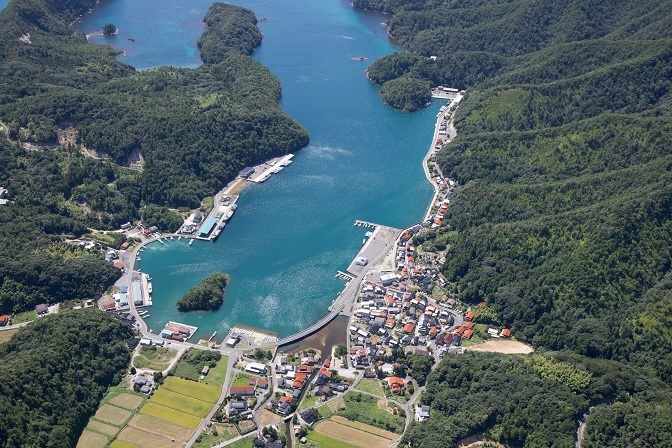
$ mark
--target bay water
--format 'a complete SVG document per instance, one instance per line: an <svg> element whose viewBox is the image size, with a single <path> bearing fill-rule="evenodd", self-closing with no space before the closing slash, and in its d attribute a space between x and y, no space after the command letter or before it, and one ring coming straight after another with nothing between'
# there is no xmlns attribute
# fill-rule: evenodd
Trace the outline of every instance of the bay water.
<svg viewBox="0 0 672 448"><path fill-rule="evenodd" d="M365 229L352 226L356 218L401 228L421 221L433 192L423 173L421 162L430 144L439 102L412 114L396 111L381 103L377 87L368 81L364 73L370 63L386 54L402 50L389 39L382 24L385 16L358 11L344 0L239 0L232 2L255 11L264 40L253 56L279 77L283 88L281 107L310 131L310 145L296 153L293 164L262 184L251 184L242 192L235 215L215 242L196 241L189 247L187 238L150 243L135 266L153 277L153 304L147 323L157 333L169 319L200 327L197 336L206 338L216 330L222 337L236 323L265 329L284 337L306 328L327 314L329 305L344 287L344 282L334 277L337 271L346 269L361 247ZM119 59L141 70L166 65L194 68L201 64L195 42L205 29L202 19L212 2L207 0L104 0L76 26L91 36L91 42L111 44L126 53ZM178 313L175 302L199 281L216 271L230 274L223 307L215 312ZM99 36L103 23L114 22L120 33L111 39ZM351 59L364 55L365 62Z"/></svg>

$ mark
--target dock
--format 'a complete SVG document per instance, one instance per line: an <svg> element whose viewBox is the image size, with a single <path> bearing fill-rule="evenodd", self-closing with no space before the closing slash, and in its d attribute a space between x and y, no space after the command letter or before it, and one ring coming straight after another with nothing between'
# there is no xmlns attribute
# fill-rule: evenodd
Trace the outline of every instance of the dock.
<svg viewBox="0 0 672 448"><path fill-rule="evenodd" d="M273 159L268 162L256 167L254 173L247 178L250 182L261 183L269 179L271 175L279 173L282 169L290 164L291 160L294 156L293 154L288 154L288 155L278 158Z"/></svg>
<svg viewBox="0 0 672 448"><path fill-rule="evenodd" d="M356 220L354 224L354 226L369 228L375 228L379 226L378 224L373 223L366 221L360 220Z"/></svg>
<svg viewBox="0 0 672 448"><path fill-rule="evenodd" d="M198 327L172 321L169 321L164 327L160 335L165 339L179 340L185 342L189 340L197 331Z"/></svg>
<svg viewBox="0 0 672 448"><path fill-rule="evenodd" d="M142 305L135 305L136 308L147 307L152 305L151 297L149 292L149 288L148 281L149 275L145 273L141 274L141 279L142 289L141 287L142 295L142 301L143 301Z"/></svg>

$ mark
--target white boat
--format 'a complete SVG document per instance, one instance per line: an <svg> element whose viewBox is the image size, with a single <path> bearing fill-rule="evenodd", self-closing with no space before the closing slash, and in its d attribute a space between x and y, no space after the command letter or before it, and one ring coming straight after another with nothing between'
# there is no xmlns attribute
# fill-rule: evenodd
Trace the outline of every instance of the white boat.
<svg viewBox="0 0 672 448"><path fill-rule="evenodd" d="M148 284L148 293L151 294L152 294L153 288L152 289L152 284L150 281Z"/></svg>
<svg viewBox="0 0 672 448"><path fill-rule="evenodd" d="M292 160L290 159L288 159L283 162L282 162L281 166L285 167L291 164L292 162Z"/></svg>
<svg viewBox="0 0 672 448"><path fill-rule="evenodd" d="M279 165L280 166L277 166L271 171L276 174L283 170L284 168L283 166Z"/></svg>
<svg viewBox="0 0 672 448"><path fill-rule="evenodd" d="M195 239L190 239L189 243L187 244L190 246L193 244L194 240Z"/></svg>
<svg viewBox="0 0 672 448"><path fill-rule="evenodd" d="M148 314L145 315L141 317L144 318L142 319L152 317Z"/></svg>
<svg viewBox="0 0 672 448"><path fill-rule="evenodd" d="M136 258L137 261L140 261L141 259L138 255Z"/></svg>

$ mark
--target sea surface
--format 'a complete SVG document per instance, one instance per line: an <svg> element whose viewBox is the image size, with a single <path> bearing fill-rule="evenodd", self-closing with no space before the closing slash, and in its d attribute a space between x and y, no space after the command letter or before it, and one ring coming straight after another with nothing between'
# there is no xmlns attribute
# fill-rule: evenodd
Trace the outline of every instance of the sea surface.
<svg viewBox="0 0 672 448"><path fill-rule="evenodd" d="M443 101L411 114L396 111L381 103L377 87L368 81L364 71L374 60L394 51L404 51L389 39L382 24L385 16L357 11L344 0L257 0L232 2L255 11L264 40L253 56L279 77L283 88L281 107L310 131L310 145L296 153L293 164L262 184L252 184L241 193L238 210L215 243L196 241L189 247L187 239L151 243L135 266L153 277L153 303L147 323L156 332L170 319L200 327L197 337L207 337L215 331L222 337L237 323L272 331L281 337L303 330L327 314L329 305L346 285L334 276L338 270L345 270L361 247L365 229L352 226L357 219L403 228L422 219L433 193L420 164L431 142L437 111ZM119 59L142 70L167 65L193 68L201 64L195 42L205 29L202 20L211 2L204 0L111 0L103 2L77 26L97 43L109 43L126 53ZM223 307L217 312L178 313L175 302L202 279L218 270L231 276ZM109 40L97 34L106 22L114 22L120 33ZM362 55L367 61L351 60Z"/></svg>
<svg viewBox="0 0 672 448"><path fill-rule="evenodd" d="M0 0L0 10L4 9L7 4L8 4L10 0Z"/></svg>

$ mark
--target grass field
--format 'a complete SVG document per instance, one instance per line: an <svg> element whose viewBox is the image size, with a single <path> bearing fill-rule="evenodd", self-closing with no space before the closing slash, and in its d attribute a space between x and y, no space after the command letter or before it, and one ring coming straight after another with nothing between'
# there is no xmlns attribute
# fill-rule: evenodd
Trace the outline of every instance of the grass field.
<svg viewBox="0 0 672 448"><path fill-rule="evenodd" d="M302 410L306 408L312 407L322 402L322 397L320 396L312 396L310 397L306 396L302 401L297 409Z"/></svg>
<svg viewBox="0 0 672 448"><path fill-rule="evenodd" d="M93 420L90 420L86 428L86 429L103 434L107 436L113 436L117 434L120 428L111 425Z"/></svg>
<svg viewBox="0 0 672 448"><path fill-rule="evenodd" d="M310 441L318 443L320 448L361 448L357 445L354 445L338 440L332 438L324 434L316 432L310 432L306 437Z"/></svg>
<svg viewBox="0 0 672 448"><path fill-rule="evenodd" d="M117 439L142 448L173 448L180 445L177 444L170 439L160 435L137 429L133 427L127 426L119 435Z"/></svg>
<svg viewBox="0 0 672 448"><path fill-rule="evenodd" d="M201 421L201 418L163 406L148 401L139 411L142 414L147 414L167 421L175 424L194 429L197 428Z"/></svg>
<svg viewBox="0 0 672 448"><path fill-rule="evenodd" d="M109 448L142 448L135 445L116 439L109 445Z"/></svg>
<svg viewBox="0 0 672 448"><path fill-rule="evenodd" d="M349 393L345 395L346 411L340 411L338 414L352 421L357 421L379 427L400 434L403 432L405 425L405 418L398 415L394 415L385 409L381 409L378 404L378 399L374 397L357 393Z"/></svg>
<svg viewBox="0 0 672 448"><path fill-rule="evenodd" d="M12 324L18 324L20 323L33 321L37 319L37 314L35 310L30 310L32 311L28 311L18 314L16 314L12 319Z"/></svg>
<svg viewBox="0 0 672 448"><path fill-rule="evenodd" d="M0 345L5 343L20 329L12 329L8 330L4 330L0 331Z"/></svg>
<svg viewBox="0 0 672 448"><path fill-rule="evenodd" d="M107 437L104 436L95 432L89 431L85 429L82 434L76 446L78 448L103 448L107 445L108 441Z"/></svg>
<svg viewBox="0 0 672 448"><path fill-rule="evenodd" d="M170 362L174 357L176 355L177 351L169 347L158 347L153 346L141 346L140 351L135 357L132 364L137 368L142 369L149 369L159 371L165 370L169 366Z"/></svg>
<svg viewBox="0 0 672 448"><path fill-rule="evenodd" d="M233 382L232 386L245 386L249 385L249 382L250 376L243 374L238 374L235 378Z"/></svg>
<svg viewBox="0 0 672 448"><path fill-rule="evenodd" d="M98 420L102 422L106 422L118 426L123 425L131 415L131 411L123 409L107 404L102 404L97 411L94 417Z"/></svg>
<svg viewBox="0 0 672 448"><path fill-rule="evenodd" d="M221 359L217 363L215 367L210 369L208 375L202 380L202 384L203 383L221 388L223 387L226 376L228 365L228 356L222 355Z"/></svg>
<svg viewBox="0 0 672 448"><path fill-rule="evenodd" d="M177 393L198 399L212 404L216 403L219 398L221 392L220 388L210 385L195 382L173 376L169 376L161 387Z"/></svg>
<svg viewBox="0 0 672 448"><path fill-rule="evenodd" d="M144 401L143 397L133 394L127 393L123 393L118 395L114 396L108 400L109 403L122 408L130 410L137 410Z"/></svg>
<svg viewBox="0 0 672 448"><path fill-rule="evenodd" d="M194 431L193 429L176 425L172 423L147 414L142 414L138 413L129 421L128 425L140 430L153 433L172 439L180 441L188 441Z"/></svg>
<svg viewBox="0 0 672 448"><path fill-rule="evenodd" d="M381 397L385 395L383 389L378 380L372 379L364 379L356 385L355 389L370 393L376 395L381 396Z"/></svg>
<svg viewBox="0 0 672 448"><path fill-rule="evenodd" d="M229 424L224 425L216 424L210 428L200 433L201 441L192 445L193 448L209 448L216 444L233 438L238 436L238 433L234 426ZM217 436L213 435L213 429L216 428L218 434Z"/></svg>
<svg viewBox="0 0 672 448"><path fill-rule="evenodd" d="M202 418L206 417L212 408L212 404L201 400L180 394L164 388L161 388L157 391L156 391L150 401L151 402L171 408Z"/></svg>
<svg viewBox="0 0 672 448"><path fill-rule="evenodd" d="M361 447L362 448L387 448L399 437L393 433L387 432L374 427L356 422L348 422L356 424L351 426L331 419L318 422L315 427L315 432L329 437L344 443ZM383 437L380 432L386 434Z"/></svg>

